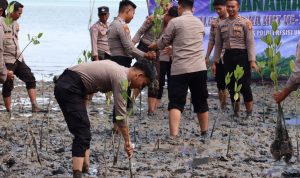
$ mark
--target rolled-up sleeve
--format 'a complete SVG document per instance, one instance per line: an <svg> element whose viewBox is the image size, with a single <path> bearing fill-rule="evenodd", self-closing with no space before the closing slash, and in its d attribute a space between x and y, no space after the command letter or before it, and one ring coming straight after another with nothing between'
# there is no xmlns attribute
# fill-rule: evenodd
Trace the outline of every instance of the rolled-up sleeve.
<svg viewBox="0 0 300 178"><path fill-rule="evenodd" d="M6 81L7 75L7 69L5 65L5 62L3 57L3 53L4 49L3 45L4 31L2 26L0 26L0 83L4 83Z"/></svg>
<svg viewBox="0 0 300 178"><path fill-rule="evenodd" d="M152 23L146 21L148 20L146 19L143 24L139 29L134 36L132 40L134 43L138 43L143 35L144 35L147 30L149 30L150 27L151 29Z"/></svg>
<svg viewBox="0 0 300 178"><path fill-rule="evenodd" d="M175 25L172 20L168 23L168 24L166 29L164 31L160 38L157 40L157 44L158 48L159 49L161 50L170 45L171 45L172 41L172 39L173 39L176 32Z"/></svg>
<svg viewBox="0 0 300 178"><path fill-rule="evenodd" d="M293 71L286 84L286 88L291 89L289 90L294 91L298 89L300 85L300 42L299 40L297 47L296 53L296 57L295 66Z"/></svg>
<svg viewBox="0 0 300 178"><path fill-rule="evenodd" d="M91 42L92 52L92 56L98 56L97 40L98 38L98 30L96 26L95 25L91 27L90 30Z"/></svg>
<svg viewBox="0 0 300 178"><path fill-rule="evenodd" d="M221 29L219 24L217 27L215 38L215 47L213 61L217 63L220 61L222 50L223 46L223 42L221 36Z"/></svg>
<svg viewBox="0 0 300 178"><path fill-rule="evenodd" d="M122 120L118 120L117 118L117 122L123 122L122 126L125 122L125 118L127 113L126 106L126 100L123 98L122 93L123 92L124 92L121 85L121 82L117 81L115 82L113 82L113 88L112 88L114 100L114 105L116 116L117 117L121 117L124 119Z"/></svg>

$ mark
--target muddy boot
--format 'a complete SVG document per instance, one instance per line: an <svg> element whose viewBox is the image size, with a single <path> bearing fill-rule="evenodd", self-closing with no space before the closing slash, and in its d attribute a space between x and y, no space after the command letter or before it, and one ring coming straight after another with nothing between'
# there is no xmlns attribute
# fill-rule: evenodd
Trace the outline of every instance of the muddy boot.
<svg viewBox="0 0 300 178"><path fill-rule="evenodd" d="M82 178L82 172L78 170L73 170L73 178Z"/></svg>

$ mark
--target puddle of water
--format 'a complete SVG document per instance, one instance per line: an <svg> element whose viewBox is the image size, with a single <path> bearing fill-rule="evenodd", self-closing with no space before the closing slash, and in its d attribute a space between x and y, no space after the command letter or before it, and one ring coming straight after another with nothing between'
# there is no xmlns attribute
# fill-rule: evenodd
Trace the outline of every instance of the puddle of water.
<svg viewBox="0 0 300 178"><path fill-rule="evenodd" d="M300 125L300 115L287 115L289 116L285 116L285 120L288 125Z"/></svg>

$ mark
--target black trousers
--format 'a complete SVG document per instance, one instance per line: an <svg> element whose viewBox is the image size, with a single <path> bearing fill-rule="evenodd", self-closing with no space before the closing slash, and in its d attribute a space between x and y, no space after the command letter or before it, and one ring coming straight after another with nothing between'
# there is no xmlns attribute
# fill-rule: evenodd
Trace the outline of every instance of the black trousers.
<svg viewBox="0 0 300 178"><path fill-rule="evenodd" d="M120 65L128 68L131 67L132 59L133 58L121 56L112 56L111 59L113 61ZM131 90L128 86L127 93L127 94L129 97L127 100L127 108L130 108L132 104L131 100L129 99L131 96ZM116 118L115 109L113 111L113 120L114 124L116 122Z"/></svg>
<svg viewBox="0 0 300 178"><path fill-rule="evenodd" d="M31 70L26 64L23 59L23 61L22 62L18 62L16 67L14 70L14 75L16 76L26 84L26 89L32 89L36 88L36 80ZM3 88L2 93L3 97L10 97L11 95L11 91L12 91L14 87L14 83L13 80L6 80L3 85ZM13 70L14 64L8 63L6 63L6 66L8 70Z"/></svg>
<svg viewBox="0 0 300 178"><path fill-rule="evenodd" d="M56 82L54 90L54 94L57 101L62 111L69 130L74 136L72 147L72 157L85 157L85 151L90 148L91 134L90 128L90 124L85 103L85 97L86 95L85 88L79 75L75 72L68 70L66 70L59 78Z"/></svg>
<svg viewBox="0 0 300 178"><path fill-rule="evenodd" d="M251 80L251 73L250 64L248 60L248 55L247 50L239 49L233 49L229 50L225 50L225 53L223 58L224 62L224 69L226 74L229 72L234 72L234 69L235 71L237 65L241 66L244 70L244 74L242 78L240 79L238 83L243 85L242 86L241 91L240 91L243 96L244 100L244 102L248 102L253 101L253 97L251 87L250 88ZM235 79L233 74L231 80L231 81L228 86L229 91L232 103L234 103L234 87Z"/></svg>
<svg viewBox="0 0 300 178"><path fill-rule="evenodd" d="M226 86L225 81L226 73L225 75L224 64L222 62L221 58L218 64L217 62L216 68L216 72L215 81L217 82L217 86L218 90L225 90Z"/></svg>
<svg viewBox="0 0 300 178"><path fill-rule="evenodd" d="M170 79L168 90L169 101L168 110L175 109L177 109L183 112L186 101L186 98L188 89L190 89L192 102L194 108L194 112L197 113L203 113L209 110L207 100L208 96L207 83L207 71L197 71L199 72L188 73L177 75L172 75Z"/></svg>
<svg viewBox="0 0 300 178"><path fill-rule="evenodd" d="M165 85L165 77L167 76L168 87L169 85L170 74L171 66L171 61L167 62L169 61L160 61L160 66L159 83L159 88L157 96L157 99L161 99L163 94L163 88Z"/></svg>

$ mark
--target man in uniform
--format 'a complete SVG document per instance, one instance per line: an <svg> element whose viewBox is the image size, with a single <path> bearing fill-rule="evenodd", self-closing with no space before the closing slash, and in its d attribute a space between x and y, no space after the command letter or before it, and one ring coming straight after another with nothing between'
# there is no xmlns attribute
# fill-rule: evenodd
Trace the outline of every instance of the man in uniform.
<svg viewBox="0 0 300 178"><path fill-rule="evenodd" d="M209 57L214 47L215 43L215 36L218 24L221 20L223 20L228 17L228 14L226 8L226 0L215 0L213 4L216 12L217 12L218 16L218 18L214 19L211 24L209 39L207 51L205 59L207 64L209 63ZM222 58L224 53L224 51L222 51L221 57L216 66L216 72L215 79L217 83L218 92L220 103L221 109L225 109L226 107L227 94L225 82L225 77L226 75L224 71L224 67Z"/></svg>
<svg viewBox="0 0 300 178"><path fill-rule="evenodd" d="M156 55L154 51L144 52L136 48L132 42L129 29L127 24L130 23L134 16L135 12L136 6L133 2L128 0L124 1L120 1L118 17L114 18L114 21L110 25L108 31L108 40L109 48L111 52L111 60L125 67L130 67L133 57L138 58L155 59ZM128 100L128 107L132 106L130 100ZM131 96L131 91L129 88L128 92L128 96ZM115 119L115 113L113 117Z"/></svg>
<svg viewBox="0 0 300 178"><path fill-rule="evenodd" d="M259 70L256 64L256 55L254 41L254 37L253 33L252 28L249 28L249 24L247 19L240 16L238 12L240 6L238 0L226 0L226 6L229 17L218 24L216 35L215 48L213 62L211 68L213 73L216 74L216 65L220 60L223 47L225 50L224 57L223 57L225 73L232 72L234 71L237 65L243 67L244 71L244 75L239 82L242 84L241 92L243 96L246 109L247 116L251 116L253 108L253 98L251 88L250 86L251 82L251 69ZM234 105L234 77L233 75L231 81L228 87L232 103ZM235 105L237 106L235 109L235 115L238 116L239 110L239 100Z"/></svg>
<svg viewBox="0 0 300 178"><path fill-rule="evenodd" d="M300 84L300 39L297 44L296 57L295 67L294 67L293 71L286 84L285 88L281 91L274 93L273 97L276 102L279 103L285 99L292 91L296 91L299 88Z"/></svg>
<svg viewBox="0 0 300 178"><path fill-rule="evenodd" d="M105 6L103 6L98 8L98 13L99 19L90 29L91 41L92 53L92 57L93 61L101 60L106 59L110 59L110 53L107 38L107 32L109 24L107 21L109 17L109 8Z"/></svg>
<svg viewBox="0 0 300 178"><path fill-rule="evenodd" d="M135 35L132 40L134 44L139 43L137 47L139 49L144 52L147 52L151 50L147 46L151 45L154 39L154 35L153 30L152 28L154 23L152 19L150 23L148 18L147 18L139 29ZM159 106L161 97L162 97L162 89L160 85L159 88L155 89L148 88L148 115L153 115L158 106ZM169 7L164 10L166 10L161 26L162 29L165 29L167 23L165 23L165 19L170 19L178 16L177 7ZM160 70L160 60L162 59L165 61L170 62L170 56L165 54L164 50L160 50L159 53L159 60L157 60L153 61L154 65L155 65L158 76L157 77L159 81L161 81L159 76ZM161 8L163 5L163 1L161 1ZM163 71L165 72L167 70L167 69ZM165 73L164 74L163 78L164 76L165 78ZM165 67L166 65L162 66ZM167 63L162 63L165 64Z"/></svg>
<svg viewBox="0 0 300 178"><path fill-rule="evenodd" d="M0 83L4 83L7 80L12 80L13 78L13 71L7 70L3 56L4 40L4 29L1 22L0 24ZM6 16L5 11L8 5L8 2L5 0L0 0L0 15L1 17L5 17ZM3 18L1 18L1 21L3 20L5 19Z"/></svg>
<svg viewBox="0 0 300 178"><path fill-rule="evenodd" d="M73 171L73 177L80 178L82 177L82 172L87 172L89 167L90 144L91 138L90 124L85 103L86 95L100 91L104 93L111 91L113 92L115 113L119 117L124 118L123 120L117 120L116 123L119 131L123 135L124 141L124 148L130 159L134 151L133 150L130 141L127 124L125 121L126 113L126 102L123 97L123 92L127 90L123 85L124 81L128 83L130 88L138 88L140 89L152 82L155 78L155 72L154 68L149 61L145 62L137 62L129 69L119 65L111 60L106 60L89 63L80 64L65 70L56 82L54 92L57 101L63 113L70 132L75 136L73 142L72 149Z"/></svg>
<svg viewBox="0 0 300 178"><path fill-rule="evenodd" d="M194 107L194 112L197 113L197 117L200 124L201 136L207 136L208 126L208 106L207 99L208 95L207 86L207 70L205 62L203 45L204 33L204 25L198 18L193 16L193 11L194 0L178 0L178 11L179 17L173 19L169 22L167 27L158 41L148 47L153 48L163 49L167 46L172 45L173 55L171 67L171 77L168 88L169 98L169 118L170 136L172 140L178 136L181 113L183 112L186 101L186 97L188 89L189 88L191 92L192 103Z"/></svg>
<svg viewBox="0 0 300 178"><path fill-rule="evenodd" d="M6 66L7 69L14 72L15 75L20 79L25 82L27 90L32 106L32 112L36 112L43 111L37 106L36 97L36 81L34 76L30 68L26 64L20 51L18 40L19 25L17 22L22 13L24 6L20 3L16 1L12 1L9 5L14 5L14 11L10 14L9 14L13 22L11 25L6 25L3 18L2 21L2 26L5 32L4 37L4 55L3 55ZM11 112L11 92L14 86L13 84L13 80L6 80L3 86L2 93L5 105L7 112Z"/></svg>

